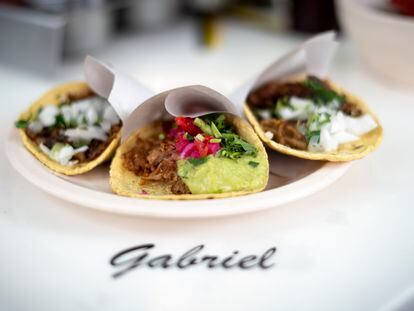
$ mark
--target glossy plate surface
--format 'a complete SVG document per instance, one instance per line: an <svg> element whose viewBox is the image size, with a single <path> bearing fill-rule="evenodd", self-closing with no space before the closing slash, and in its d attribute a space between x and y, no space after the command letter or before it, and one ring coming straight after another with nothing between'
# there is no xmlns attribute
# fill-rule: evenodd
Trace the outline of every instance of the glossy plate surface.
<svg viewBox="0 0 414 311"><path fill-rule="evenodd" d="M166 218L193 218L218 217L253 212L274 207L303 198L328 186L344 174L349 167L351 162L345 163L330 163L315 161L310 161L282 155L270 150L269 149L270 173L269 181L266 189L262 192L245 196L222 199L183 201L176 201L141 199L123 197L112 193L108 181L108 164L99 167L88 173L82 175L71 177L53 173L34 158L23 146L17 131L13 127L6 142L6 152L11 163L16 170L31 183L54 196L78 205L108 212L124 214L135 216Z"/></svg>

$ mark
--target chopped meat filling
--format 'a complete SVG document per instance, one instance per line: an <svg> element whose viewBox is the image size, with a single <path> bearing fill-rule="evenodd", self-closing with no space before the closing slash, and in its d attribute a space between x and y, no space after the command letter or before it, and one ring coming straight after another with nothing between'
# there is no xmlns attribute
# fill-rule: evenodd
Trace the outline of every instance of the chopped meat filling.
<svg viewBox="0 0 414 311"><path fill-rule="evenodd" d="M271 81L250 93L247 99L248 105L254 109L272 109L279 99L294 97L307 98L313 98L312 90L303 82L285 82ZM305 137L297 126L298 122L304 122L295 120L282 120L273 117L268 119L267 118L260 121L260 125L265 132L271 132L273 135L272 140L284 145L301 150L307 150L307 142ZM346 98L339 108L344 114L354 117L362 116L363 112L356 103L348 101ZM329 90L333 90L326 81L321 80L316 77L311 76L307 79L316 81L320 85ZM260 120L264 117L258 116Z"/></svg>
<svg viewBox="0 0 414 311"><path fill-rule="evenodd" d="M311 91L301 82L290 82L286 83L274 82L269 82L256 90L249 95L247 99L248 105L258 108L267 108L272 106L280 99L284 97L289 97L293 96L302 97L306 98L312 95Z"/></svg>
<svg viewBox="0 0 414 311"><path fill-rule="evenodd" d="M191 193L187 187L178 175L176 162L179 160L179 156L176 151L174 139L168 138L161 140L157 137L144 139L137 137L135 146L128 151L123 155L124 161L124 166L129 170L141 177L141 186L149 182L164 182L170 185L170 189L173 194L187 194Z"/></svg>
<svg viewBox="0 0 414 311"><path fill-rule="evenodd" d="M266 120L261 120L260 124L265 132L270 131L273 135L273 140L279 143L296 149L303 150L307 150L307 142L304 135L298 130L296 121L291 121L272 119L268 119Z"/></svg>
<svg viewBox="0 0 414 311"><path fill-rule="evenodd" d="M358 117L362 115L363 113L363 111L354 103L350 102L346 102L342 104L341 108L340 108L342 112L350 116L354 117Z"/></svg>

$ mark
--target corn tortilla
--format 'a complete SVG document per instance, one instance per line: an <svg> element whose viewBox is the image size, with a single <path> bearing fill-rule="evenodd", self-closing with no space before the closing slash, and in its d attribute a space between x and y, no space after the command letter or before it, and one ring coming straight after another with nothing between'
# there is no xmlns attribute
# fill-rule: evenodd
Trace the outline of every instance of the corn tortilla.
<svg viewBox="0 0 414 311"><path fill-rule="evenodd" d="M381 143L383 136L383 129L378 118L368 106L366 103L359 98L343 90L343 89L329 81L326 81L332 89L338 93L345 95L348 100L354 103L365 113L369 114L374 119L378 126L371 131L361 136L359 140L352 142L339 145L338 149L334 151L324 152L314 152L306 150L299 150L276 142L268 138L247 103L244 106L244 113L260 138L269 148L288 155L310 160L322 160L334 162L346 162L362 158L377 148Z"/></svg>
<svg viewBox="0 0 414 311"><path fill-rule="evenodd" d="M120 141L121 135L121 131L118 132L116 136L99 156L92 161L76 164L69 166L62 165L52 159L42 151L36 143L28 137L24 129L19 129L19 133L22 139L24 146L43 164L53 171L59 173L66 175L76 175L85 173L91 170L100 164L110 159L113 155ZM72 82L70 83L60 85L50 90L31 105L28 110L22 113L19 117L20 120L29 120L34 116L36 116L40 108L50 104L59 105L61 101L61 96L65 96L66 93L80 98L89 94L91 91L88 85L84 82Z"/></svg>
<svg viewBox="0 0 414 311"><path fill-rule="evenodd" d="M179 195L171 193L169 185L165 183L156 182L152 183L147 183L143 186L140 185L140 177L125 168L123 164L123 154L133 147L138 136L145 139L153 136L161 132L161 126L159 122L153 123L140 129L129 137L117 150L110 168L110 184L114 192L120 195L124 196L149 199L172 200L186 200L205 199L224 198L244 195L260 191L264 189L267 183L269 174L269 165L266 151L262 143L248 123L240 118L226 114L226 121L230 123L241 137L257 148L258 152L257 157L260 157L260 161L266 166L266 176L261 182L259 187L245 191L239 191L223 193L205 194L185 194ZM144 192L152 194L142 194Z"/></svg>

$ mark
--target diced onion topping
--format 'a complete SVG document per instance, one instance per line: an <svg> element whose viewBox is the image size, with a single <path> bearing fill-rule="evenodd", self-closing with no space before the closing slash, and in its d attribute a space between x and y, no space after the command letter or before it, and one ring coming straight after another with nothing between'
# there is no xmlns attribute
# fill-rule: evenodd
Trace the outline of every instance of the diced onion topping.
<svg viewBox="0 0 414 311"><path fill-rule="evenodd" d="M59 107L55 105L50 104L43 107L35 120L30 121L28 126L30 130L36 133L40 132L44 127L61 126L63 125L58 122L63 122L64 127L67 129L72 129L80 127L95 126L101 127L105 133L109 133L111 126L115 124L119 123L120 119L112 107L105 99L98 97L92 97L77 101L69 104L65 104Z"/></svg>
<svg viewBox="0 0 414 311"><path fill-rule="evenodd" d="M63 165L73 165L78 161L71 161L71 158L77 153L84 152L88 149L88 145L93 139L105 142L108 138L113 124L118 124L120 120L114 109L105 99L96 96L58 106L50 104L42 107L35 119L30 121L27 126L30 131L36 134L40 133L45 128L52 127L56 127L60 128L61 133L68 138L70 144L56 142L51 149L43 144L39 144L39 148L52 159ZM86 145L79 148L75 148L71 145Z"/></svg>
<svg viewBox="0 0 414 311"><path fill-rule="evenodd" d="M357 140L363 135L369 132L377 127L375 120L368 114L358 117L353 117L346 115L341 111L338 111L340 104L338 100L334 99L322 106L316 104L311 100L293 96L289 98L281 100L275 105L275 114L285 120L307 120L305 128L298 129L306 136L308 143L308 150L318 152L324 152L337 150L340 144L352 142ZM271 140L271 133L266 131L265 135Z"/></svg>
<svg viewBox="0 0 414 311"><path fill-rule="evenodd" d="M264 133L267 138L271 140L274 136L274 134L272 133L273 132L267 131Z"/></svg>
<svg viewBox="0 0 414 311"><path fill-rule="evenodd" d="M62 165L72 165L76 163L77 162L71 161L70 161L73 156L78 153L87 151L88 147L89 146L83 146L79 148L73 148L70 144L55 143L52 148L53 149L50 149L46 146L44 144L40 144L39 146L42 151L52 159L56 161Z"/></svg>
<svg viewBox="0 0 414 311"><path fill-rule="evenodd" d="M313 136L317 139L310 138L308 148L310 151L325 152L337 150L340 144L348 143L359 140L361 136L377 127L375 120L369 115L365 115L356 118L345 115L340 111L335 115L330 117L330 121L322 125L320 129L320 134Z"/></svg>
<svg viewBox="0 0 414 311"><path fill-rule="evenodd" d="M57 107L53 105L48 105L44 107L43 107L38 116L39 121L41 122L44 127L48 127L54 125L55 123L56 116L58 115L59 111L58 107Z"/></svg>
<svg viewBox="0 0 414 311"><path fill-rule="evenodd" d="M105 141L108 137L105 132L101 127L95 126L88 126L84 128L82 128L68 129L64 131L64 135L67 136L70 141L75 142L81 141L84 142L89 142L93 139L96 139L101 141Z"/></svg>

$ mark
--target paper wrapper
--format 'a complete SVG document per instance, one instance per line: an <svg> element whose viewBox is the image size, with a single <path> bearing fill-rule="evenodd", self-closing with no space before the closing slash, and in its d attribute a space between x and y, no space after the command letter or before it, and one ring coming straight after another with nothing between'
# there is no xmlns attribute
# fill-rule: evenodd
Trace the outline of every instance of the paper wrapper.
<svg viewBox="0 0 414 311"><path fill-rule="evenodd" d="M264 84L273 80L285 80L295 76L304 75L313 75L321 78L325 78L328 72L330 64L339 42L335 41L336 32L330 31L315 36L305 42L299 46L278 59L263 71L249 80L232 94L230 96L231 101L235 103L238 109L238 113L242 114L244 104L249 93Z"/></svg>
<svg viewBox="0 0 414 311"><path fill-rule="evenodd" d="M225 112L241 116L236 107L230 100L221 94L209 88L199 85L186 86L166 91L159 94L155 95L144 86L133 79L104 63L89 56L85 60L84 69L87 82L95 93L107 99L116 111L123 122L123 126L122 141L123 141L136 130L155 120L172 118L178 116L196 117L211 113L220 112Z"/></svg>
<svg viewBox="0 0 414 311"><path fill-rule="evenodd" d="M316 36L308 40L301 45L277 60L262 72L237 90L229 99L221 94L207 87L196 85L182 87L166 91L156 95L141 84L130 77L107 65L91 57L87 57L85 61L85 73L87 82L96 93L107 99L117 112L123 122L122 142L138 129L155 120L171 118L175 116L182 116L195 117L216 112L226 112L239 116L243 116L243 108L247 95L254 89L269 81L277 79L287 79L292 76L304 74L314 75L322 78L326 76L332 58L338 44L335 40L335 32L328 32ZM284 176L275 160L270 162L270 170L273 174ZM299 162L304 160L295 159Z"/></svg>
<svg viewBox="0 0 414 311"><path fill-rule="evenodd" d="M86 56L84 63L84 73L87 82L93 91L100 96L107 99L123 122L126 120L131 113L138 105L154 95L154 92L129 76L121 72L109 65L90 56Z"/></svg>
<svg viewBox="0 0 414 311"><path fill-rule="evenodd" d="M95 93L107 99L116 111L123 122L123 130L122 141L137 129L154 120L176 116L182 116L195 117L216 112L228 112L239 116L243 116L243 107L246 98L250 91L269 81L277 79L284 79L294 75L303 74L310 74L323 78L326 74L337 44L335 40L335 32L327 32L316 36L308 40L300 46L285 55L276 61L261 73L252 79L231 96L231 100L219 93L209 88L199 85L186 86L166 91L156 95L143 85L109 65L89 56L85 58L84 70L87 82Z"/></svg>

